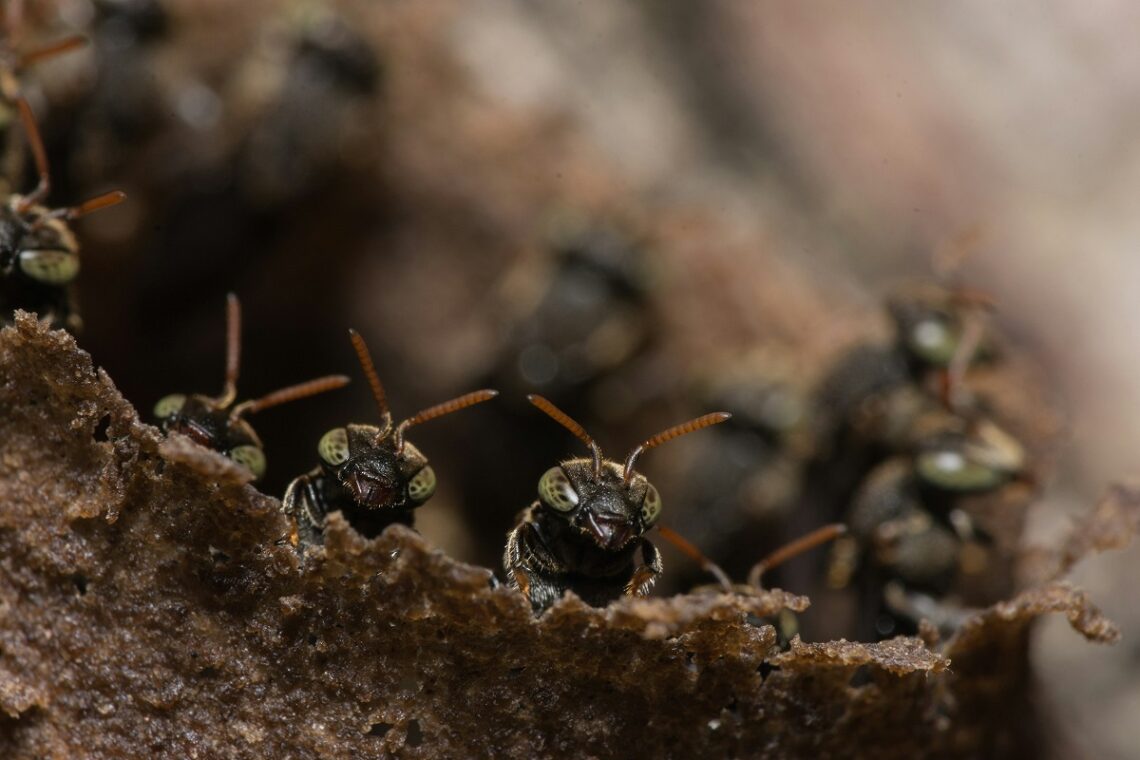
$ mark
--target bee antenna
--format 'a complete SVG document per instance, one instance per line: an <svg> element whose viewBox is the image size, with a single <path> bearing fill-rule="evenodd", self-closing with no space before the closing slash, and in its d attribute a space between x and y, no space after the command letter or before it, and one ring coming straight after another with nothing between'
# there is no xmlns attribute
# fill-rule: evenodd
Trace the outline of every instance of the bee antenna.
<svg viewBox="0 0 1140 760"><path fill-rule="evenodd" d="M537 394L528 394L527 400L572 433L590 449L593 456L595 477L599 477L601 473L602 454L599 446L581 425L547 399Z"/></svg>
<svg viewBox="0 0 1140 760"><path fill-rule="evenodd" d="M627 485L630 481L634 473L634 465L640 454L647 450L679 437L728 420L732 415L726 412L717 412L704 415L672 427L655 435L633 449L626 459L624 470L624 480Z"/></svg>
<svg viewBox="0 0 1140 760"><path fill-rule="evenodd" d="M72 35L33 51L24 54L20 56L17 68L21 70L41 61L83 46L89 41L82 35Z"/></svg>
<svg viewBox="0 0 1140 760"><path fill-rule="evenodd" d="M446 401L423 410L403 421L396 428L396 452L402 451L404 444L404 434L406 430L412 427L437 418L489 400L497 396L499 391L488 389L484 389L465 394L459 397Z"/></svg>
<svg viewBox="0 0 1140 760"><path fill-rule="evenodd" d="M764 573L789 560L834 539L846 534L848 529L846 525L841 523L834 523L822 527L788 543L774 551L755 565L749 572L748 583L755 588L761 588L761 579Z"/></svg>
<svg viewBox="0 0 1140 760"><path fill-rule="evenodd" d="M385 392L375 368L371 355L361 335L355 329L349 329L350 338L379 409L385 428L391 426L391 415L388 405Z"/></svg>
<svg viewBox="0 0 1140 760"><path fill-rule="evenodd" d="M677 532L664 525L657 525L660 536L672 544L680 551L700 566L702 570L713 575L725 591L730 593L734 590L732 583L726 572L716 563L710 559L693 544Z"/></svg>
<svg viewBox="0 0 1140 760"><path fill-rule="evenodd" d="M37 224L48 218L60 218L70 221L118 204L125 200L128 196L123 191L115 190L100 195L90 199L76 206L54 209L39 220Z"/></svg>
<svg viewBox="0 0 1140 760"><path fill-rule="evenodd" d="M234 407L229 418L235 419L244 415L255 414L265 409L343 387L351 382L350 377L343 375L330 375L280 389L258 399L243 402Z"/></svg>
<svg viewBox="0 0 1140 760"><path fill-rule="evenodd" d="M223 390L217 401L223 407L232 404L236 397L236 386L239 375L241 348L241 308L239 298L233 293L228 293L226 299L226 347L225 370Z"/></svg>
<svg viewBox="0 0 1140 760"><path fill-rule="evenodd" d="M16 100L21 120L28 138L29 144L32 151L39 179L37 185L32 192L22 198L16 207L16 212L22 214L35 205L42 203L50 192L51 184L47 159L42 137L30 106L25 97L21 96Z"/></svg>

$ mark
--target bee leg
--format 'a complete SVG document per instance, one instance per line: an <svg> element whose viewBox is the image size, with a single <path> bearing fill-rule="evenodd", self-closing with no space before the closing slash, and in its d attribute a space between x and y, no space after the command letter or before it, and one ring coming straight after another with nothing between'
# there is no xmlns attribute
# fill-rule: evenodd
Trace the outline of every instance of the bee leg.
<svg viewBox="0 0 1140 760"><path fill-rule="evenodd" d="M305 546L323 544L323 529L324 517L327 511L313 478L306 475L294 479L288 487L282 502L282 510L292 518L295 526L289 540L299 551L303 551Z"/></svg>
<svg viewBox="0 0 1140 760"><path fill-rule="evenodd" d="M636 568L623 593L629 596L646 596L658 576L662 572L663 568L660 552L649 540L643 538L641 546L644 564Z"/></svg>
<svg viewBox="0 0 1140 760"><path fill-rule="evenodd" d="M508 533L507 543L504 552L503 562L506 579L509 586L518 590L527 598L536 614L542 611L543 607L535 595L537 589L531 579L531 575L526 568L526 559L529 555L525 547L529 523L523 522Z"/></svg>
<svg viewBox="0 0 1140 760"><path fill-rule="evenodd" d="M510 572L510 576L509 585L514 588L520 591L530 599L532 586L529 575L521 568L515 567Z"/></svg>

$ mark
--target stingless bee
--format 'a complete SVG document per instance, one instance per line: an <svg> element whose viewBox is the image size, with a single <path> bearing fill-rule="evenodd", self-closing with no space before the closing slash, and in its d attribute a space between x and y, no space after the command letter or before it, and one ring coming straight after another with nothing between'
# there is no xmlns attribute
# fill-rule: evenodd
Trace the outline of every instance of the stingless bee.
<svg viewBox="0 0 1140 760"><path fill-rule="evenodd" d="M603 458L600 448L580 425L542 396L529 395L529 401L576 436L591 451L592 457L569 459L548 470L538 482L538 499L522 513L518 525L509 533L503 560L508 583L523 592L536 612L542 612L570 589L590 605L600 606L624 595L645 595L662 569L660 553L644 534L658 522L663 504L656 488L633 467L641 453L680 436L723 422L732 416L724 412L710 413L670 428L650 438L632 450L623 464ZM635 556L640 549L643 562L635 565Z"/></svg>
<svg viewBox="0 0 1140 760"><path fill-rule="evenodd" d="M281 389L260 398L234 404L237 394L236 387L239 371L241 343L241 313L238 298L232 293L227 295L227 342L225 380L222 394L216 398L202 395L171 394L160 399L154 407L154 415L160 428L165 432L179 432L201 445L219 452L248 469L256 480L265 475L266 459L261 440L244 417L278 405L342 387L351 381L345 375L330 375Z"/></svg>
<svg viewBox="0 0 1140 760"><path fill-rule="evenodd" d="M350 330L350 337L380 411L381 425L351 424L329 430L318 442L319 467L291 481L283 498L282 509L296 521L296 535L291 539L302 546L322 544L325 516L339 509L358 532L369 538L377 536L388 525L398 523L411 526L414 520L414 510L430 498L436 489L436 476L427 459L405 436L409 428L488 400L498 395L497 391L486 389L472 392L421 411L397 424L393 423L384 391L363 338L354 330Z"/></svg>
<svg viewBox="0 0 1140 760"><path fill-rule="evenodd" d="M969 418L940 409L927 411L918 419L910 452L887 459L866 476L853 498L847 517L852 534L836 543L828 570L828 584L839 589L848 585L857 571L872 604L862 613L873 614L876 635L885 636L916 627L919 614L936 622L953 621L953 616L938 611L955 607L951 596L963 572L985 572L987 538L961 506L966 498L993 494L1026 471L1027 456L1018 440L984 417Z"/></svg>
<svg viewBox="0 0 1140 760"><path fill-rule="evenodd" d="M39 180L35 189L27 195L11 194L0 208L0 319L7 321L17 308L33 312L53 327L76 331L83 325L75 308L70 286L78 275L80 264L78 243L68 224L79 217L121 202L126 196L120 191L112 191L73 207L50 209L42 205L50 191L51 184L45 149L31 109L23 98L18 98L17 104L38 171Z"/></svg>

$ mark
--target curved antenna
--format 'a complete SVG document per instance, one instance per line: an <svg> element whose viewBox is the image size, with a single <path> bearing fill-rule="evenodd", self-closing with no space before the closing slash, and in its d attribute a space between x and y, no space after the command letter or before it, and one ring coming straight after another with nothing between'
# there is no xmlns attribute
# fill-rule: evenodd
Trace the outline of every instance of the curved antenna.
<svg viewBox="0 0 1140 760"><path fill-rule="evenodd" d="M330 375L280 389L258 399L243 402L234 407L230 415L231 420L245 415L254 414L269 408L339 388L343 387L351 382L350 377L343 375Z"/></svg>
<svg viewBox="0 0 1140 760"><path fill-rule="evenodd" d="M380 411L383 422L383 428L391 426L391 417L384 389L377 374L369 351L361 335L356 330L349 328L350 338Z"/></svg>
<svg viewBox="0 0 1140 760"><path fill-rule="evenodd" d="M241 347L241 311L240 302L235 293L228 293L226 304L226 354L224 384L222 392L216 402L223 408L229 406L236 398L236 386L239 374Z"/></svg>
<svg viewBox="0 0 1140 760"><path fill-rule="evenodd" d="M40 132L33 113L26 99L22 95L16 100L22 122L32 151L39 179L37 185L32 192L22 198L16 207L16 212L22 214L35 205L42 203L50 192L51 186L48 163L44 146Z"/></svg>
<svg viewBox="0 0 1140 760"><path fill-rule="evenodd" d="M674 530L664 525L658 524L658 530L661 537L672 544L690 559L695 562L705 571L713 575L724 590L729 593L734 591L732 582L726 572L716 563L710 559L693 544Z"/></svg>
<svg viewBox="0 0 1140 760"><path fill-rule="evenodd" d="M594 460L594 471L595 477L599 477L601 473L601 465L602 457L600 447L585 430L581 425L547 399L537 394L528 394L527 400L572 433L590 449Z"/></svg>
<svg viewBox="0 0 1140 760"><path fill-rule="evenodd" d="M755 588L761 588L761 578L764 573L793 558L847 533L847 525L840 523L834 523L822 527L784 545L774 551L755 565L749 572L748 583Z"/></svg>
<svg viewBox="0 0 1140 760"><path fill-rule="evenodd" d="M16 70L21 70L41 61L86 45L88 41L83 35L72 35L33 51L20 55Z"/></svg>
<svg viewBox="0 0 1140 760"><path fill-rule="evenodd" d="M404 444L404 434L406 430L412 427L437 418L489 400L499 395L498 390L484 389L465 394L459 397L446 401L423 410L403 421L396 428L396 452L402 451Z"/></svg>
<svg viewBox="0 0 1140 760"><path fill-rule="evenodd" d="M21 96L17 100L17 104L33 155L39 179L36 187L17 204L16 212L20 214L26 213L30 208L45 201L51 189L50 174L44 144L33 113L25 98ZM32 230L37 229L50 219L64 219L69 221L117 204L125 200L127 196L124 192L116 190L105 193L90 199L76 206L55 209L38 217L31 225Z"/></svg>
<svg viewBox="0 0 1140 760"><path fill-rule="evenodd" d="M70 221L118 204L126 200L127 196L125 192L119 190L115 190L100 195L90 199L76 206L66 207L53 210L37 221L37 225L49 218L58 218Z"/></svg>
<svg viewBox="0 0 1140 760"><path fill-rule="evenodd" d="M634 465L641 453L676 438L725 421L730 419L732 415L726 412L717 412L704 415L672 427L655 435L633 449L626 459L624 470L624 480L627 485L632 478Z"/></svg>

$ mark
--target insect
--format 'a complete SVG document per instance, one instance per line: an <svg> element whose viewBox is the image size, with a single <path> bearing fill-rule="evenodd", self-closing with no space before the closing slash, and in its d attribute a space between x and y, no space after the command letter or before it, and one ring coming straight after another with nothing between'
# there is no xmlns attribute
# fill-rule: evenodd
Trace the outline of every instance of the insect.
<svg viewBox="0 0 1140 760"><path fill-rule="evenodd" d="M993 359L996 350L993 337L986 331L986 316L994 304L985 294L926 283L915 283L902 288L887 299L887 310L894 325L895 337L891 346L867 345L858 346L840 360L821 387L819 397L820 419L828 430L822 437L840 438L848 434L863 442L888 443L881 438L884 432L905 426L919 395L940 399L947 406L961 405L962 379L969 367Z"/></svg>
<svg viewBox="0 0 1140 760"><path fill-rule="evenodd" d="M240 159L243 183L249 193L261 204L282 203L297 199L304 188L310 188L339 167L344 156L354 154L353 143L362 140L359 124L367 119L383 83L382 62L359 26L326 8L322 11L305 14L283 35L279 29L266 36L267 49L252 57L251 70L241 78L249 79L254 94L249 101L267 100L248 130L248 138ZM266 72L266 60L279 61L274 73Z"/></svg>
<svg viewBox="0 0 1140 760"><path fill-rule="evenodd" d="M249 470L256 481L264 475L267 464L262 442L244 417L278 405L342 387L351 381L346 375L331 375L284 388L259 398L235 404L241 345L241 313L239 299L232 293L227 296L227 345L224 387L220 396L173 394L161 398L154 407L154 415L160 428L165 432L178 432L206 447L216 450Z"/></svg>
<svg viewBox="0 0 1140 760"><path fill-rule="evenodd" d="M513 388L536 387L560 400L583 399L597 383L614 376L652 342L654 323L649 296L649 270L644 243L614 225L591 223L567 214L548 232L545 271L538 275L520 270L508 278L504 289L513 311L507 350L496 371L496 381Z"/></svg>
<svg viewBox="0 0 1140 760"><path fill-rule="evenodd" d="M78 274L80 265L78 243L67 222L121 202L126 196L120 191L112 191L73 207L49 209L42 205L50 190L51 184L44 146L30 108L22 97L17 103L40 177L36 188L27 195L11 194L0 208L0 303L3 319L8 320L16 309L31 311L54 327L63 327L76 332L82 325L69 287Z"/></svg>
<svg viewBox="0 0 1140 760"><path fill-rule="evenodd" d="M633 468L639 456L645 451L683 435L729 420L730 414L716 411L670 428L650 438L632 450L623 464L603 458L600 448L581 426L542 396L530 395L527 400L583 441L593 456L569 459L546 471L538 483L539 498L521 514L518 525L509 533L503 560L508 583L523 592L536 612L541 612L560 598L565 590L572 590L588 603L599 607L622 595L645 595L662 569L660 552L643 534L657 523L663 503L657 489ZM635 565L635 556L640 550L643 562Z"/></svg>
<svg viewBox="0 0 1140 760"><path fill-rule="evenodd" d="M892 456L871 471L857 490L847 515L852 534L835 544L828 570L828 584L839 589L850 584L862 564L860 582L869 601L863 615L872 614L876 636L885 636L914 627L916 610L925 609L924 617L932 617L935 603L948 598L963 572L983 573L986 536L960 504L968 497L994 493L1024 472L1027 457L1018 440L984 417L968 418L944 410L928 411L918 422L919 434L911 454Z"/></svg>
<svg viewBox="0 0 1140 760"><path fill-rule="evenodd" d="M499 394L493 390L478 390L423 410L394 425L385 394L364 340L356 331L350 330L351 340L380 411L381 425L351 424L329 430L318 442L319 467L291 481L283 498L283 510L295 520L297 532L292 541L302 546L322 544L325 516L339 509L360 534L373 538L391 523L413 524L415 510L431 497L436 487L436 476L427 459L405 436L412 427L488 400Z"/></svg>

